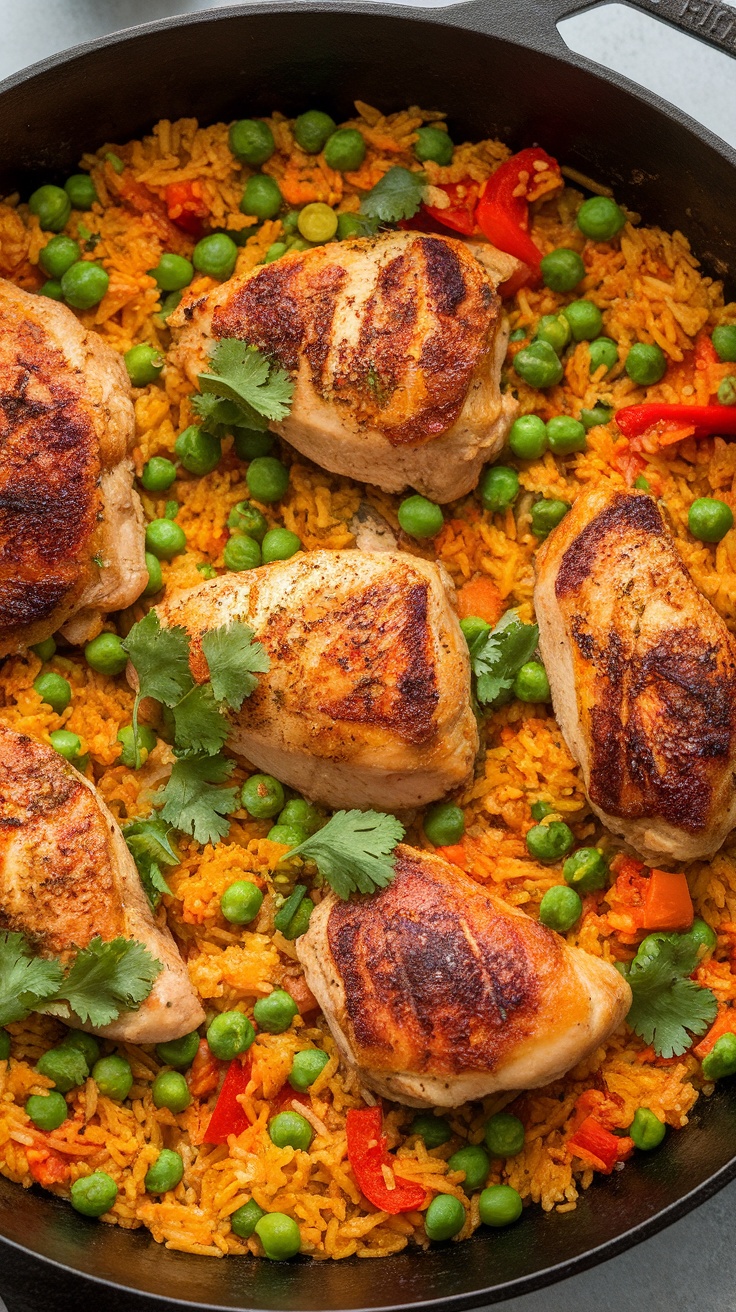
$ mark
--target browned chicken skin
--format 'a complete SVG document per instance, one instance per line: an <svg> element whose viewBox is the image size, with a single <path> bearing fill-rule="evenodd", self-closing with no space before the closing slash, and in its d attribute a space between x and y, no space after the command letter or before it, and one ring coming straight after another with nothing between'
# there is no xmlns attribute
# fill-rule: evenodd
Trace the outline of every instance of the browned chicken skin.
<svg viewBox="0 0 736 1312"><path fill-rule="evenodd" d="M133 1042L162 1042L188 1034L205 1019L170 932L154 922L132 858L116 823L91 784L54 750L0 725L0 928L24 933L40 954L65 955L72 947L83 948L98 934L105 942L120 936L140 941L164 965L149 996L137 1011L122 1013L118 1020L95 1032Z"/></svg>
<svg viewBox="0 0 736 1312"><path fill-rule="evenodd" d="M182 305L167 321L180 338L174 356L193 380L208 368L207 351L218 338L240 338L267 353L293 374L296 386L289 418L271 427L323 468L397 492L409 485L443 503L465 494L476 484L483 463L500 450L516 407L511 397L502 400L498 382L506 343L499 298L488 265L459 239L398 231L373 238L327 244L306 252L295 252L231 280L200 299Z"/></svg>
<svg viewBox="0 0 736 1312"><path fill-rule="evenodd" d="M422 805L467 782L478 747L478 735L470 703L470 677L467 647L451 604L453 592L449 577L434 564L402 553L316 550L249 571L218 578L165 601L157 609L163 623L184 625L193 636L193 673L203 681L208 673L198 640L204 632L237 619L248 623L270 655L270 672L260 675L257 689L234 717L229 744L254 764L312 798L332 806L393 810Z"/></svg>
<svg viewBox="0 0 736 1312"><path fill-rule="evenodd" d="M0 279L0 656L18 651L62 628L71 641L82 642L100 630L102 614L125 607L138 597L146 582L142 509L133 485L133 467L130 454L134 438L134 419L128 379L122 359L97 336L85 330L70 309L47 298L29 294Z"/></svg>
<svg viewBox="0 0 736 1312"><path fill-rule="evenodd" d="M654 500L647 495L597 488L582 495L538 553L535 598L541 650L550 679L555 713L569 747L581 765L591 805L608 827L625 838L646 859L687 861L715 853L736 821L736 642L710 603L698 591L683 564Z"/></svg>
<svg viewBox="0 0 736 1312"><path fill-rule="evenodd" d="M381 1095L414 1105L453 1106L499 1091L538 1087L558 1077L606 1040L624 1017L631 1002L630 987L611 966L577 948L496 897L437 855L399 846L394 882L374 895L342 902L331 894L313 912L307 933L296 942L308 985L318 1000L343 1055L356 1067L363 1083Z"/></svg>

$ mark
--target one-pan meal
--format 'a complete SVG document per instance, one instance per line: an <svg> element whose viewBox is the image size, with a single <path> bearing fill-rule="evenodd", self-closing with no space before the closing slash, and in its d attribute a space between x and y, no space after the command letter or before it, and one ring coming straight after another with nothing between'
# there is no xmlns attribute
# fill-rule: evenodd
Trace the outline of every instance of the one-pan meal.
<svg viewBox="0 0 736 1312"><path fill-rule="evenodd" d="M0 1169L20 1186L42 1185L88 1218L148 1231L168 1248L215 1257L377 1257L518 1223L527 1207L570 1212L583 1189L683 1130L697 1100L736 1069L736 529L736 311L679 234L645 226L605 188L533 145L515 154L499 140L454 144L441 113L412 108L390 115L357 101L355 118L338 126L324 111L215 124L161 121L143 141L106 144L60 186L50 181L0 204Z"/></svg>

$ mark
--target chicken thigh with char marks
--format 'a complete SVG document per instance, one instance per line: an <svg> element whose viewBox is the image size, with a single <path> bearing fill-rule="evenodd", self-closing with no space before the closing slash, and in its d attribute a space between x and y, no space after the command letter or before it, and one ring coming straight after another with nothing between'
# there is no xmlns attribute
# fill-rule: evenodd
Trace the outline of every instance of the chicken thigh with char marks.
<svg viewBox="0 0 736 1312"><path fill-rule="evenodd" d="M470 674L467 647L452 606L453 586L441 566L401 553L317 550L242 573L218 578L161 603L157 609L162 625L183 625L192 637L192 673L201 682L209 675L201 647L202 634L237 619L248 624L270 656L270 672L260 675L256 689L233 717L229 745L258 767L315 800L333 807L376 808L389 811L424 805L468 781L478 747L478 735L470 701Z"/></svg>
<svg viewBox="0 0 736 1312"><path fill-rule="evenodd" d="M477 258L475 251L458 239L406 231L324 245L305 252L293 252L242 277L235 277L203 297L183 303L167 320L179 338L173 356L194 383L198 374L208 370L208 352L219 339L238 338L268 354L292 374L296 388L289 418L270 426L307 457L328 470L399 492L409 486L437 501L447 503L475 487L483 464L499 452L517 408L512 396L501 397L499 378L507 340L493 269L507 262Z"/></svg>
<svg viewBox="0 0 736 1312"><path fill-rule="evenodd" d="M165 1042L188 1034L206 1019L170 932L154 921L132 857L118 826L92 785L54 750L0 724L0 928L25 934L39 954L63 955L73 948L85 948L97 934L106 942L121 936L141 942L163 966L146 1001L135 1011L123 1012L114 1022L93 1031L101 1036L137 1043ZM92 1030L70 1014L66 1019L73 1026Z"/></svg>
<svg viewBox="0 0 736 1312"><path fill-rule="evenodd" d="M0 656L19 651L60 629L71 642L82 643L99 632L103 614L131 605L147 583L142 506L133 487L134 416L127 373L122 358L94 333L86 331L70 308L0 280Z"/></svg>
<svg viewBox="0 0 736 1312"><path fill-rule="evenodd" d="M502 1091L536 1088L558 1078L607 1039L623 1019L632 1001L629 985L612 966L576 947L501 900L438 855L400 845L396 850L396 874L391 884L373 895L341 901L331 893L313 911L307 932L295 944L310 988L317 999L343 1056L356 1067L362 1083L382 1096L415 1106L452 1107Z"/></svg>
<svg viewBox="0 0 736 1312"><path fill-rule="evenodd" d="M681 559L654 500L644 493L630 493L599 487L581 495L538 553L535 599L541 651L550 680L555 714L572 754L580 764L591 805L604 823L648 860L689 861L714 854L736 822L736 641L717 612L696 588Z"/></svg>

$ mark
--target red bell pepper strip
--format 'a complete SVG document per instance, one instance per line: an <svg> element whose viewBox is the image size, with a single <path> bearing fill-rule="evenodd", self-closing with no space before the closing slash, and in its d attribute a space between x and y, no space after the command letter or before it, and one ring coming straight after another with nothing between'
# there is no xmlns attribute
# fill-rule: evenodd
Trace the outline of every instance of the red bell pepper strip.
<svg viewBox="0 0 736 1312"><path fill-rule="evenodd" d="M393 1159L387 1150L387 1140L382 1134L382 1112L380 1106L370 1108L348 1110L346 1124L348 1159L357 1183L364 1196L377 1208L393 1215L422 1208L427 1193L422 1185L394 1175L395 1185L394 1189L388 1189L382 1167L393 1168Z"/></svg>
<svg viewBox="0 0 736 1312"><path fill-rule="evenodd" d="M479 188L472 180L467 179L461 182L443 184L440 188L448 197L451 203L447 208L423 204L422 210L436 222L445 227L469 237L476 229L475 213Z"/></svg>
<svg viewBox="0 0 736 1312"><path fill-rule="evenodd" d="M630 438L642 435L654 425L663 422L690 425L695 429L694 437L702 437L715 434L723 436L736 436L736 407L716 404L704 406L652 403L621 408L614 415L619 429L625 436Z"/></svg>
<svg viewBox="0 0 736 1312"><path fill-rule="evenodd" d="M534 165L542 162L548 169L560 172L557 161L540 148L533 147L522 151L506 160L487 180L476 210L476 221L484 235L498 248L529 265L535 277L539 274L541 253L528 234L529 218L528 192L532 190L535 177L539 171ZM528 181L522 178L521 174L528 174Z"/></svg>
<svg viewBox="0 0 736 1312"><path fill-rule="evenodd" d="M239 1135L252 1123L238 1100L238 1095L244 1093L251 1077L251 1060L249 1056L243 1062L237 1057L231 1061L205 1135L204 1142L210 1144L220 1144L226 1142L230 1135Z"/></svg>
<svg viewBox="0 0 736 1312"><path fill-rule="evenodd" d="M607 1129L593 1116L587 1116L567 1143L570 1152L588 1163L595 1169L606 1174L610 1174L618 1161L622 1161L629 1157L634 1147L633 1140L627 1136L616 1136Z"/></svg>

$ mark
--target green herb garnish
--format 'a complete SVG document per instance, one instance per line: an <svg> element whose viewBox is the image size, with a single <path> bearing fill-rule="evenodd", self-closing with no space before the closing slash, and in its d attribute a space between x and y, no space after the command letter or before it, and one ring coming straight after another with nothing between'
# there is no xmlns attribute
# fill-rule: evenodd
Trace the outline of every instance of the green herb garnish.
<svg viewBox="0 0 736 1312"><path fill-rule="evenodd" d="M372 893L378 888L387 886L394 877L395 865L394 849L404 836L404 826L392 815L371 811L338 811L322 828L288 853L282 860L289 861L295 857L314 862L320 873L339 897L346 901L353 892Z"/></svg>
<svg viewBox="0 0 736 1312"><path fill-rule="evenodd" d="M152 909L157 908L164 893L171 894L162 872L162 867L178 865L180 858L170 839L170 829L159 817L152 817L134 821L125 826L122 831L127 845L135 862L142 885Z"/></svg>
<svg viewBox="0 0 736 1312"><path fill-rule="evenodd" d="M400 220L412 218L420 208L423 193L426 186L426 175L422 172L412 172L402 166L395 166L388 170L373 188L364 197L360 205L361 214L379 223L396 223Z"/></svg>
<svg viewBox="0 0 736 1312"><path fill-rule="evenodd" d="M282 421L289 413L293 395L293 384L288 373L255 348L238 339L226 337L216 344L210 355L211 371L197 376L201 395L193 398L193 407L203 419L207 430L213 431L220 427L239 426L261 431L267 429L269 423Z"/></svg>
<svg viewBox="0 0 736 1312"><path fill-rule="evenodd" d="M684 935L651 934L644 942L625 975L632 989L633 1001L626 1020L630 1028L663 1057L680 1056L690 1048L693 1036L701 1036L713 1021L717 1011L717 1001L713 993L689 978L698 961L698 945Z"/></svg>
<svg viewBox="0 0 736 1312"><path fill-rule="evenodd" d="M510 692L519 669L533 656L538 644L539 631L537 626L522 624L515 610L509 610L503 615L494 629L489 633L480 633L469 645L471 667L475 680L475 693L477 700L482 706L491 707L503 699L505 693Z"/></svg>

